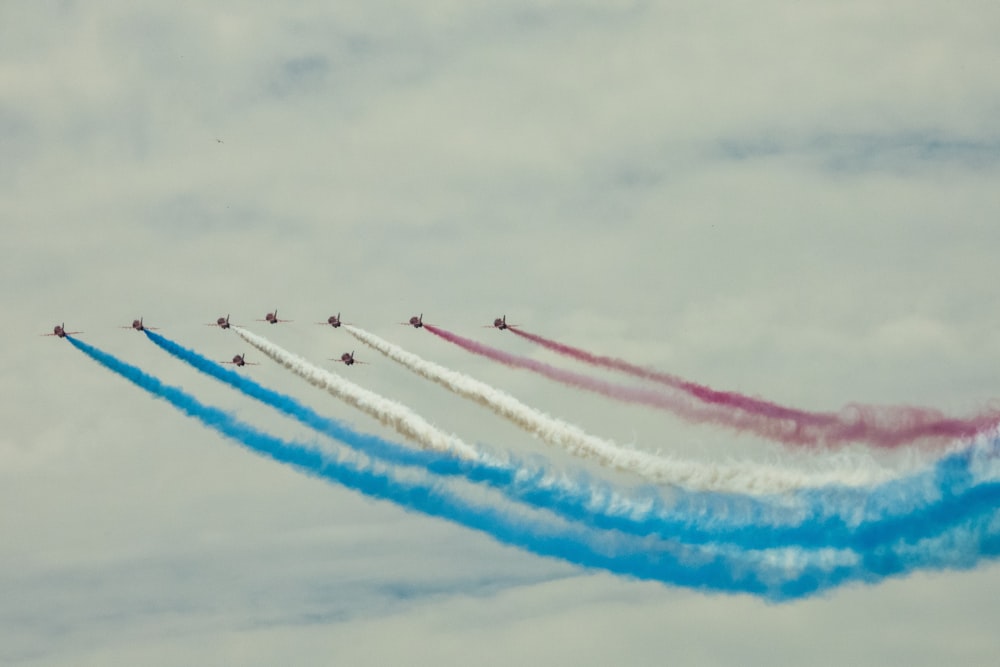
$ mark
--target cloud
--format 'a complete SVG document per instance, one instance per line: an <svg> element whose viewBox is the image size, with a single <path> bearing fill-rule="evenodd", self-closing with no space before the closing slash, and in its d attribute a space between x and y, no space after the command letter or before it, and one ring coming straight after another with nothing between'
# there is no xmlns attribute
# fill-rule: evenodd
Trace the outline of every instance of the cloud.
<svg viewBox="0 0 1000 667"><path fill-rule="evenodd" d="M59 557L70 572L91 558L126 553L139 537L154 555L198 534L216 532L232 567L280 579L281 560L254 557L256 535L285 539L287 525L343 537L301 548L316 562L358 544L359 577L371 583L396 570L401 587L418 587L430 571L471 563L489 575L515 552L409 558L438 538L453 547L476 539L293 477L251 460L85 363L66 345L36 336L64 319L94 343L232 409L244 404L117 327L142 314L175 338L221 360L239 351L231 337L201 325L228 311L243 322L277 306L296 320L322 319L332 311L433 361L455 367L594 431L701 460L774 456L769 446L558 391L406 331L394 324L415 312L468 336L502 312L540 332L719 386L817 409L835 408L851 397L887 403L909 400L963 413L994 397L1000 318L994 307L997 228L997 7L985 1L954 7L896 2L697 4L436 1L417 5L386 0L374 3L186 3L154 7L123 3L0 3L0 214L4 227L5 339L0 354L5 434L0 446L0 502L3 565ZM467 663L470 655L605 664L626 655L636 662L730 663L742 655L799 665L819 650L839 663L876 655L883 663L981 662L996 653L996 635L980 621L995 617L995 567L971 573L922 577L837 595L784 612L596 576L484 598L443 597L418 608L386 607L362 623L233 627L180 620L168 632L162 615L117 645L52 645L36 662L102 665L126 655L135 663L263 662L336 655L348 662L426 655L443 663ZM519 434L382 363L364 367L366 385L449 423L465 438L530 453ZM163 567L137 597L105 597L104 630L122 629L144 594L211 606L209 581ZM333 596L315 603L233 579L226 586L234 617L249 618L269 598L282 619L338 610ZM84 606L110 573L50 597L41 570L17 590L36 599L35 619ZM319 360L345 344L334 332L302 326L274 333L276 342ZM353 418L264 364L254 376L336 416ZM344 580L317 566L289 590ZM213 571L204 553L185 561L201 573ZM283 432L296 428L276 417L261 425Z"/></svg>

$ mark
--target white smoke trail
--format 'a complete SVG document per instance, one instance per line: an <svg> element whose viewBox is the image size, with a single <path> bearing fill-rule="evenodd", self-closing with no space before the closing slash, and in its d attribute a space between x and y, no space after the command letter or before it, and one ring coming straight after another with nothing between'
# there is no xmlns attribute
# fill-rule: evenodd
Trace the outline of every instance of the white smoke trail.
<svg viewBox="0 0 1000 667"><path fill-rule="evenodd" d="M500 470L509 468L510 464L479 451L455 436L445 434L407 407L363 388L339 376L316 366L260 336L233 325L233 330L250 344L273 360L299 375L315 386L357 408L426 448L456 454L464 458L476 460L482 465ZM577 496L589 496L588 506L600 507L623 516L648 516L649 508L615 492L589 486L585 488L570 476L545 474L537 478L538 471L517 469L516 478L520 484L531 482L538 486Z"/></svg>
<svg viewBox="0 0 1000 667"><path fill-rule="evenodd" d="M488 408L549 444L561 447L578 456L595 459L605 465L638 474L655 482L674 484L695 490L761 494L779 493L799 488L829 485L866 486L890 479L893 473L871 462L851 469L806 472L749 462L725 464L685 461L627 448L610 441L590 435L578 427L548 415L521 402L507 393L458 372L428 361L355 326L343 325L344 329L360 341L416 373Z"/></svg>
<svg viewBox="0 0 1000 667"><path fill-rule="evenodd" d="M392 428L426 448L451 453L469 459L483 459L479 452L456 436L445 434L407 407L376 394L324 369L315 366L298 356L272 343L266 339L236 326L231 326L233 330L248 343L281 365L302 377L312 385L325 390L332 395L373 417L383 424Z"/></svg>

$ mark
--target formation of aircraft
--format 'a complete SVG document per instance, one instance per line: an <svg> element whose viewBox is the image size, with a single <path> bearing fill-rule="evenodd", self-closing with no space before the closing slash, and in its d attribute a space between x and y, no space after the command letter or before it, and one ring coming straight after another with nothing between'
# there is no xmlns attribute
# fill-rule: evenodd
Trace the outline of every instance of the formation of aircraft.
<svg viewBox="0 0 1000 667"><path fill-rule="evenodd" d="M264 321L270 324L275 324L281 322L291 322L291 320L285 320L277 318L277 309L275 309L274 312L267 313L263 319L258 319L255 321Z"/></svg>
<svg viewBox="0 0 1000 667"><path fill-rule="evenodd" d="M66 331L63 323L54 327L52 333L42 335L64 338L68 335L83 333L82 331ZM131 326L125 326L121 328L130 328L137 331L156 330L156 328L145 326L143 318L141 317L132 321ZM342 324L340 312L335 315L329 316L325 322L318 322L315 324L328 325L338 329ZM206 323L205 326L217 326L224 330L230 328L230 315L228 314L224 317L218 317L215 323ZM281 322L291 322L291 320L278 319L276 308L273 312L267 313L263 319L255 320L275 324ZM352 365L356 363L366 363L354 360L354 351L344 354L338 359L332 359L347 365ZM492 326L501 330L517 326L506 323L506 315L495 319ZM244 355L235 355L231 361L220 362L238 366L257 365L244 361ZM423 328L422 314L410 317L408 321L400 324Z"/></svg>
<svg viewBox="0 0 1000 667"><path fill-rule="evenodd" d="M83 333L82 331L65 331L65 327L64 322L63 324L55 325L52 333L42 334L40 335L47 336L53 336L57 337L64 338L68 335L73 335Z"/></svg>
<svg viewBox="0 0 1000 667"><path fill-rule="evenodd" d="M247 365L260 365L254 362L246 362L244 358L246 354L236 354L231 361L223 361L219 363L230 364L240 367Z"/></svg>
<svg viewBox="0 0 1000 667"><path fill-rule="evenodd" d="M279 319L277 309L272 312L267 312L264 318L259 318L255 320L271 324L292 322L293 320ZM133 329L137 331L157 330L157 328L144 325L144 321L141 317L132 321L131 325L120 327ZM336 329L343 325L339 311L336 315L329 316L325 322L315 322L321 325L328 325ZM231 327L229 313L224 317L219 316L214 323L206 323L205 326L217 326L222 329L227 329ZM412 316L408 321L400 324L423 328L422 313L417 316ZM41 334L62 337L69 334L81 333L83 332L66 332L63 325L56 325L51 334ZM518 325L506 324L506 315L496 319L492 326L501 330Z"/></svg>

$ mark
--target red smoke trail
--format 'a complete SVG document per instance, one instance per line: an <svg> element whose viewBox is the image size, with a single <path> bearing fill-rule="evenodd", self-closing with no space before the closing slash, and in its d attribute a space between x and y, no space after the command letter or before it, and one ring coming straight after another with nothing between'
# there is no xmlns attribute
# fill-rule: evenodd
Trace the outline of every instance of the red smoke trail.
<svg viewBox="0 0 1000 667"><path fill-rule="evenodd" d="M862 442L881 447L894 447L920 440L938 439L943 440L967 438L1000 423L1000 415L994 412L965 419L949 418L937 410L906 406L874 406L850 404L838 413L820 413L797 410L732 392L721 392L665 374L649 371L615 359L600 357L550 341L554 350L593 364L621 370L626 366L636 369L649 379L668 378L659 381L686 392L704 405L700 408L689 400L650 390L629 387L599 380L510 353L467 339L432 325L423 324L428 331L471 352L515 368L528 369L559 382L626 402L645 405L669 411L689 421L718 424L788 444L807 445L833 445ZM545 340L527 333L514 331L519 335L541 343Z"/></svg>
<svg viewBox="0 0 1000 667"><path fill-rule="evenodd" d="M635 377L652 380L685 392L708 404L730 407L775 419L788 419L807 424L834 424L837 420L836 414L810 412L784 406L771 402L751 397L735 392L719 391L670 374L647 369L616 358L601 356L518 329L508 328L515 334L532 341L558 353L589 364L619 371Z"/></svg>

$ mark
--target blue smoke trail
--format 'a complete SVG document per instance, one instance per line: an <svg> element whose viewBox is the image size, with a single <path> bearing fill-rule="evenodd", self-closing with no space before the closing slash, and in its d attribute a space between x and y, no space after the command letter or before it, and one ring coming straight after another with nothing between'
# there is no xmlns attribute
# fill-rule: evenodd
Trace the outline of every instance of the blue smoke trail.
<svg viewBox="0 0 1000 667"><path fill-rule="evenodd" d="M992 512L1000 502L1000 485L994 483L973 484L969 472L970 452L963 451L941 459L932 470L866 490L829 488L798 493L792 510L783 512L773 501L729 494L675 491L672 505L650 492L640 502L650 507L640 513L623 513L595 500L596 496L613 497L607 488L597 490L585 484L557 488L545 483L547 472L466 460L436 452L415 451L377 437L361 434L312 410L291 397L269 389L148 329L145 333L158 346L201 371L351 447L391 463L421 466L438 475L459 476L490 485L511 499L554 512L564 518L602 529L616 530L627 534L677 539L690 544L728 543L749 549L788 547L870 549L898 540L910 542L936 535L963 521ZM867 516L855 520L841 514L856 514L858 504L871 506ZM929 490L931 501L920 504L921 489Z"/></svg>
<svg viewBox="0 0 1000 667"><path fill-rule="evenodd" d="M218 409L204 405L181 389L163 384L160 380L110 355L76 339L69 339L72 344L97 362L222 434L243 444L252 450L311 475L330 480L375 498L392 501L406 508L444 519L489 534L499 541L545 556L557 558L588 568L598 568L624 575L711 590L730 592L746 592L765 596L782 594L772 585L768 585L751 569L735 577L718 554L703 554L698 564L686 565L681 561L692 556L688 553L629 550L625 542L609 534L602 542L583 530L540 530L540 524L530 525L525 519L515 520L494 509L470 506L442 488L429 484L399 480L386 473L329 458L302 445L288 442L261 432ZM815 586L810 580L807 584L811 589Z"/></svg>
<svg viewBox="0 0 1000 667"><path fill-rule="evenodd" d="M375 457L401 465L426 466L459 460L454 457L438 452L415 450L385 440L376 436L355 431L336 420L323 416L291 397L267 388L233 370L227 368L161 335L147 329L143 332L157 346L203 373L232 387L246 395L270 406L305 425L345 443L357 450Z"/></svg>
<svg viewBox="0 0 1000 667"><path fill-rule="evenodd" d="M560 559L587 568L598 568L617 574L709 591L749 593L776 601L796 599L851 581L872 582L919 568L970 567L985 557L995 557L1000 549L1000 528L991 516L963 522L938 538L896 548L877 548L846 564L821 553L809 560L810 553L787 549L773 557L753 551L699 549L675 542L655 544L616 535L566 527L560 529L513 517L493 508L472 506L437 485L399 480L389 474L322 456L309 448L262 433L217 408L205 406L179 388L168 386L137 368L72 337L70 342L97 362L205 424L257 452L305 472L380 499L486 533L501 542L541 555Z"/></svg>

